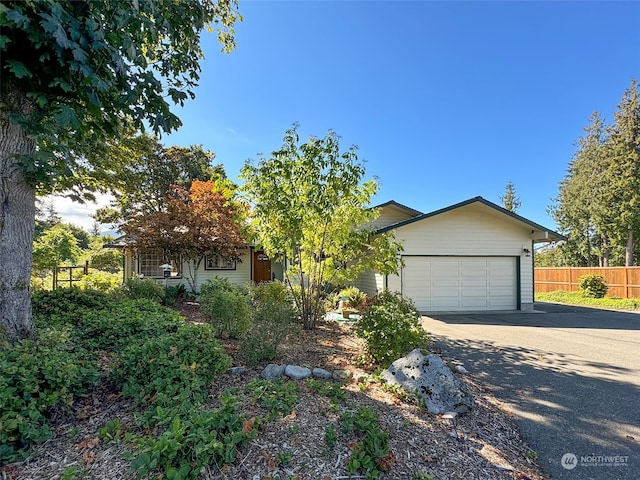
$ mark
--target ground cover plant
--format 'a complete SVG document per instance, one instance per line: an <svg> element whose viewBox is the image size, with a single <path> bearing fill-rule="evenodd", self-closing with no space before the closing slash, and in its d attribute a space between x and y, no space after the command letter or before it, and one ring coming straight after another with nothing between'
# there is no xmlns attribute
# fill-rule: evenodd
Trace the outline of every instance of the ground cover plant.
<svg viewBox="0 0 640 480"><path fill-rule="evenodd" d="M586 296L579 292L553 291L555 292L536 292L535 300L542 302L553 302L604 308L609 308L621 310L640 310L640 299L636 299L630 298L628 299L612 297L596 298Z"/></svg>
<svg viewBox="0 0 640 480"><path fill-rule="evenodd" d="M485 477L505 480L513 476L493 468L483 455L499 442L509 442L507 451L514 451L513 427L503 425L507 417L486 409L479 421L484 425L500 425L500 435L489 442L472 417L460 419L460 426L479 446L477 452L450 439L448 425L426 412L415 402L404 402L399 396L388 392L355 363L363 351L364 341L353 337L353 325L323 321L313 333L295 328L277 348L275 359L262 361L238 375L226 369L231 365L246 365L241 339L218 338L192 299L179 302L178 308L190 318L163 332L161 328L121 330L128 341L113 336L110 344L96 340L100 331L116 332L117 328L97 327L94 334L79 335L82 325L104 324L127 325L117 314L119 305L140 304L138 324L156 326L158 316L172 319L176 312L149 301L116 299L91 292L58 291L42 297L34 309L40 317L42 335L49 331L60 340L54 354L73 354L75 361L61 364L77 369L81 351L86 353L86 365L102 376L97 380L89 374L85 380L71 381L78 376L66 375L73 396L51 408L47 406L36 428L46 427L45 435L33 439L17 438L17 453L4 463L29 456L29 461L0 466L0 475L12 480L52 478L141 479L316 478L356 477L395 480L410 478L468 478L474 472L497 472ZM314 366L348 373L345 381L314 379L268 381L259 377L266 362ZM261 316L252 309L261 304L281 301L281 286L264 287L249 295L252 320ZM509 457L509 465L525 468L530 479L542 480L526 461L526 447L517 447L522 458ZM427 457L399 455L408 451L419 451ZM74 313L62 311L67 298ZM46 326L46 312L51 313L52 325ZM57 393L64 391L64 385L55 384Z"/></svg>

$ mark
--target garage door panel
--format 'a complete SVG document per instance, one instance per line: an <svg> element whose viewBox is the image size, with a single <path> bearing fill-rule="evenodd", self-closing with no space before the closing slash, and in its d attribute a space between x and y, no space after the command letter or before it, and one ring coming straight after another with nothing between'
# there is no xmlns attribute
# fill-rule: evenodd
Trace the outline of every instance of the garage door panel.
<svg viewBox="0 0 640 480"><path fill-rule="evenodd" d="M420 311L450 311L515 309L517 305L517 293L516 257L445 257L426 256L422 257L404 257L405 265L402 271L402 292L413 299Z"/></svg>

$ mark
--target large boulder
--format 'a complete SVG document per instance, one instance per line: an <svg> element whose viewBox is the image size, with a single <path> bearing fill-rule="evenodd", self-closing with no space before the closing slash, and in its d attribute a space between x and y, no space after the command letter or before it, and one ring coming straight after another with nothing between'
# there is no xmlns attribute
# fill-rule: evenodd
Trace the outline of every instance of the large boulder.
<svg viewBox="0 0 640 480"><path fill-rule="evenodd" d="M458 379L440 357L434 354L423 355L419 349L415 349L404 357L393 362L389 368L383 371L382 375L387 382L401 387L407 391L415 394L422 399L430 412L437 414L452 411L463 413L472 408L474 404L472 396L468 391L464 383Z"/></svg>

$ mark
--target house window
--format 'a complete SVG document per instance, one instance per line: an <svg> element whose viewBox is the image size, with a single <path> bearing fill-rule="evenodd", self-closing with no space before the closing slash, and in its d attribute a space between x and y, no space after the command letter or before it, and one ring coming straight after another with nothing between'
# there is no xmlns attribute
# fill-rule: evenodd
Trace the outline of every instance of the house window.
<svg viewBox="0 0 640 480"><path fill-rule="evenodd" d="M143 277L158 278L162 278L165 276L161 265L165 264L167 260L162 249L147 249L138 251L137 256L137 273ZM179 269L179 264L174 259L169 262L172 266L170 277L178 277L182 274Z"/></svg>
<svg viewBox="0 0 640 480"><path fill-rule="evenodd" d="M206 255L205 258L205 270L236 270L236 262L230 259L226 259L218 255Z"/></svg>

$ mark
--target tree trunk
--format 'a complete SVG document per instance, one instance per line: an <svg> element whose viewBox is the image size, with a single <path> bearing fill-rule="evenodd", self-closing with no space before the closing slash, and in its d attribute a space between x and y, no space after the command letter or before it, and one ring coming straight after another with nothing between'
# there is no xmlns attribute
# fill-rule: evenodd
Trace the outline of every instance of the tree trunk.
<svg viewBox="0 0 640 480"><path fill-rule="evenodd" d="M633 232L631 229L628 233L625 255L625 266L633 266L634 254L634 243Z"/></svg>
<svg viewBox="0 0 640 480"><path fill-rule="evenodd" d="M32 320L30 286L30 279L32 264L32 253L35 219L35 188L26 181L22 167L15 155L33 155L36 150L35 142L26 135L24 129L9 120L9 113L28 114L32 112L32 104L19 94L8 94L0 106L0 324L12 342L31 335L36 331Z"/></svg>

